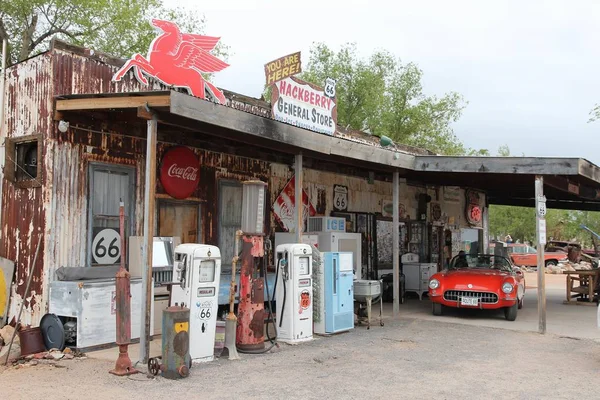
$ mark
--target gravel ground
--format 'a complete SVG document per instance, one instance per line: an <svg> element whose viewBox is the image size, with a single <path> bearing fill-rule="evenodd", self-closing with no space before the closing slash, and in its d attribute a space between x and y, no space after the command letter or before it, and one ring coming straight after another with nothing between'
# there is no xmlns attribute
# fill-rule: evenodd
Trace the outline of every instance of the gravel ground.
<svg viewBox="0 0 600 400"><path fill-rule="evenodd" d="M115 364L92 359L61 361L62 368L45 365L6 369L0 372L0 398L5 399L145 399L170 398L211 399L240 398L281 399L422 398L457 399L469 398L536 399L547 398L558 399L597 398L600 361L600 344L594 341L490 328L444 323L443 317L436 321L404 319L394 322L388 321L384 327L373 326L369 332L362 326L352 332L329 337L317 337L314 341L295 346L283 345L273 353L261 356L244 355L241 361L220 360L192 368L190 378L174 382L161 378L149 379L140 374L125 378L114 377L107 372Z"/></svg>

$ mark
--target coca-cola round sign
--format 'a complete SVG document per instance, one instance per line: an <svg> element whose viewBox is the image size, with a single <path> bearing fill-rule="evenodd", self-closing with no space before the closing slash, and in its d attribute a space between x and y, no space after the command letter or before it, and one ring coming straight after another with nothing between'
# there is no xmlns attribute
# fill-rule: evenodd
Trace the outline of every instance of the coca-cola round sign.
<svg viewBox="0 0 600 400"><path fill-rule="evenodd" d="M197 158L193 151L186 147L177 147L169 150L163 156L160 169L160 181L166 192L173 197L177 199L184 199L189 197L193 194L197 187L199 182L199 172L200 166Z"/></svg>

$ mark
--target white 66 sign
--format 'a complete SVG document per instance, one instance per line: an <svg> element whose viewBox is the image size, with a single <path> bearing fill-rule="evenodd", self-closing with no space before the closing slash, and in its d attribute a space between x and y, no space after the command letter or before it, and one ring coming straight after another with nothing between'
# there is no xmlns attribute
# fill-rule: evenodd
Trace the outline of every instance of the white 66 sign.
<svg viewBox="0 0 600 400"><path fill-rule="evenodd" d="M327 78L326 80L324 92L325 96L331 98L335 98L336 94L336 81L330 78Z"/></svg>
<svg viewBox="0 0 600 400"><path fill-rule="evenodd" d="M347 186L338 185L334 185L334 190L333 207L335 211L347 211L348 207L348 190Z"/></svg>
<svg viewBox="0 0 600 400"><path fill-rule="evenodd" d="M92 255L92 264L109 265L118 263L120 261L121 253L121 238L119 233L116 229L110 228L94 228L93 232L94 232L91 249Z"/></svg>

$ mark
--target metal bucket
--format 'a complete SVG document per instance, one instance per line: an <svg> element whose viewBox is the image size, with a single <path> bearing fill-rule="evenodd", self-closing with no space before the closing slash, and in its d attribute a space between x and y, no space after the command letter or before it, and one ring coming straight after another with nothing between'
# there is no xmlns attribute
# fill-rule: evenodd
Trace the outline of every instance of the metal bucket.
<svg viewBox="0 0 600 400"><path fill-rule="evenodd" d="M46 350L45 347L40 327L30 328L25 328L21 327L18 331L21 349L21 355L23 356L42 352Z"/></svg>

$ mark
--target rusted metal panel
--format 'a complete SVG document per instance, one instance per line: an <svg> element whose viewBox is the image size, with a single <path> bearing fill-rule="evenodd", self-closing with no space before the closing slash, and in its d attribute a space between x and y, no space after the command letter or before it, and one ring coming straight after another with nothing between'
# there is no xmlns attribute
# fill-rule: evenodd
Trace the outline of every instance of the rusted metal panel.
<svg viewBox="0 0 600 400"><path fill-rule="evenodd" d="M2 186L2 238L0 242L0 255L15 262L15 279L11 289L11 297L9 313L9 321L14 322L14 317L22 302L25 301L22 323L27 324L37 322L45 310L45 305L42 298L44 277L43 268L43 258L39 256L35 266L31 266L39 237L44 232L45 226L43 207L45 193L41 187L25 189L17 187L13 182L5 181ZM50 57L48 53L7 69L5 114L6 120L6 133L8 138L16 138L28 135L40 134L45 135L51 123L50 112L52 106ZM29 272L32 267L34 275L29 293L24 293ZM47 150L42 148L42 160L46 160ZM45 244L42 240L40 254L45 254ZM43 183L45 179L45 171L37 178Z"/></svg>

